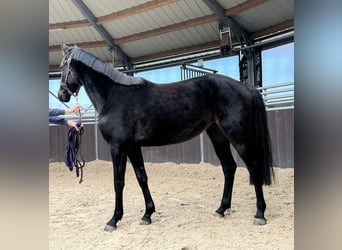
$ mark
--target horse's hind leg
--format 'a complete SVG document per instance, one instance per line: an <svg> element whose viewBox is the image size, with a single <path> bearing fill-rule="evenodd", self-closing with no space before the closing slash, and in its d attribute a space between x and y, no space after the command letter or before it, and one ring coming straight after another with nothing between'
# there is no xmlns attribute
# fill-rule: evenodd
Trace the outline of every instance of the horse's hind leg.
<svg viewBox="0 0 342 250"><path fill-rule="evenodd" d="M237 167L236 163L233 158L230 148L230 143L224 134L216 124L212 124L206 131L212 142L215 151L221 163L225 179L223 195L220 207L216 210L216 214L223 218L224 212L231 207L231 203L232 193L234 181L235 172Z"/></svg>
<svg viewBox="0 0 342 250"><path fill-rule="evenodd" d="M236 149L240 156L244 161L250 174L251 182L251 184L254 184L255 194L256 192L256 203L257 211L254 217L254 224L258 225L262 225L266 224L266 218L264 217L264 213L266 209L266 203L264 198L263 189L262 184L263 186L263 181L262 174L261 176L258 170L257 172L257 166L254 160L254 155L253 151L249 148L248 148L247 144L236 144L238 145L234 145Z"/></svg>
<svg viewBox="0 0 342 250"><path fill-rule="evenodd" d="M148 178L146 173L142 155L141 148L137 146L138 147L134 147L128 152L128 156L132 164L139 184L142 190L145 202L146 209L141 222L140 224L144 224L144 225L152 223L151 222L151 216L154 211L155 213L155 206L151 195L149 190L148 183Z"/></svg>
<svg viewBox="0 0 342 250"><path fill-rule="evenodd" d="M264 213L266 209L266 203L264 199L263 191L262 187L263 181L263 177L261 171L261 167L255 159L257 156L255 150L251 145L251 143L247 143L248 137L248 129L242 126L237 126L232 124L243 124L242 122L238 123L239 119L238 120L235 116L235 120L229 119L229 117L222 117L220 121L220 127L224 133L230 141L239 154L242 159L245 163L250 174L250 179L252 184L254 184L257 202L256 203L257 211L255 215L254 223L260 225L266 224L266 220L264 216Z"/></svg>

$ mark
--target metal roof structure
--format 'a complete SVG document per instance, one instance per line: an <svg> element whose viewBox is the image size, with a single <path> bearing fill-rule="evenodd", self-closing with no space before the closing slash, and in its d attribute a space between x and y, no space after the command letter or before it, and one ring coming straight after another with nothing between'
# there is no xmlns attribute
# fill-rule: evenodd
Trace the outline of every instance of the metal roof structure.
<svg viewBox="0 0 342 250"><path fill-rule="evenodd" d="M169 61L173 58L200 58L206 54L212 56L219 56L219 50L221 42L219 24L229 25L230 23L236 26L233 32L235 44L241 47L246 46L257 46L258 43L270 46L278 43L293 41L294 25L294 0L141 0L49 0L49 72L59 71L59 65L62 59L61 44L63 42L69 45L75 44L95 55L104 61L114 62L116 66L128 69L138 68L144 65ZM239 44L239 35L247 37L252 44Z"/></svg>

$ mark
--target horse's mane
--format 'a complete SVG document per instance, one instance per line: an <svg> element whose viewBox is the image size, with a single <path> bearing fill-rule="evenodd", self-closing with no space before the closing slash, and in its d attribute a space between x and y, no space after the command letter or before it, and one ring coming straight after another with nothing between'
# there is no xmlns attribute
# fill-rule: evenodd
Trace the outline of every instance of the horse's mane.
<svg viewBox="0 0 342 250"><path fill-rule="evenodd" d="M121 72L116 69L111 65L102 61L93 55L77 47L73 47L71 51L71 55L72 59L76 60L84 64L92 69L97 72L106 76L113 81L118 84L125 85L137 85L144 84L144 82L143 78L129 76Z"/></svg>

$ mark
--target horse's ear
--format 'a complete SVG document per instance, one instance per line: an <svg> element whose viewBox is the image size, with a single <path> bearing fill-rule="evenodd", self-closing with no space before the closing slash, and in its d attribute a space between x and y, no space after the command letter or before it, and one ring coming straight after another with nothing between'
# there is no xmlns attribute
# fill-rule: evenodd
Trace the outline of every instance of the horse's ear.
<svg viewBox="0 0 342 250"><path fill-rule="evenodd" d="M64 55L65 54L66 54L69 47L63 42L62 43L61 47Z"/></svg>

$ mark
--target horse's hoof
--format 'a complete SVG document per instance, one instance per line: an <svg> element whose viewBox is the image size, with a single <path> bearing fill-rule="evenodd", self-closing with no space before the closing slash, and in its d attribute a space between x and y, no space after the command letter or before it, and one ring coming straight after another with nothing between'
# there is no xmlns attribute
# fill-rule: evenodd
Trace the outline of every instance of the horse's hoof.
<svg viewBox="0 0 342 250"><path fill-rule="evenodd" d="M104 231L109 232L111 232L117 229L117 226L113 226L106 224L105 229L104 227Z"/></svg>
<svg viewBox="0 0 342 250"><path fill-rule="evenodd" d="M224 216L224 214L221 214L217 212L214 212L214 216L219 218L223 218Z"/></svg>
<svg viewBox="0 0 342 250"><path fill-rule="evenodd" d="M140 224L141 225L150 225L152 221L150 220L152 219L141 219Z"/></svg>
<svg viewBox="0 0 342 250"><path fill-rule="evenodd" d="M266 223L266 219L262 218L254 218L254 225L265 225Z"/></svg>

